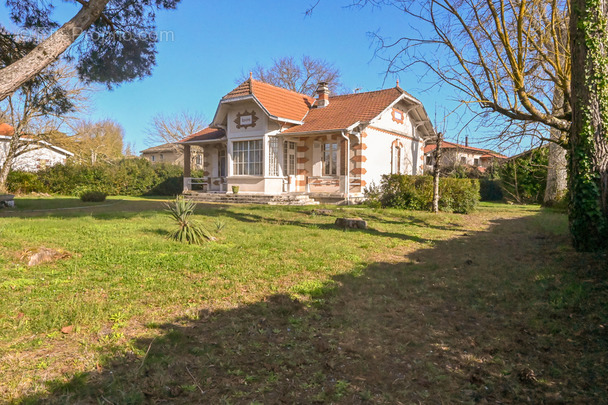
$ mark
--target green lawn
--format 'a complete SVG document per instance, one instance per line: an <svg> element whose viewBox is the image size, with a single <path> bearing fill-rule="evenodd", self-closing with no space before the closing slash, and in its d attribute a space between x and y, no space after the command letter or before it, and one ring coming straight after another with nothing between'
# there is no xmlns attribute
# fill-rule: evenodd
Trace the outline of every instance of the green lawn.
<svg viewBox="0 0 608 405"><path fill-rule="evenodd" d="M196 217L219 240L200 246L181 245L165 237L174 225L164 212L162 199L114 198L98 204L85 204L74 198L17 198L17 210L0 209L0 402L91 403L278 403L352 403L601 402L608 387L607 359L606 256L574 253L567 242L567 220L562 213L530 207L484 204L472 216L334 206L331 216L311 214L312 207L284 207L199 205ZM27 255L41 247L56 249L68 257L28 268ZM366 218L371 229L343 231L332 226L337 216Z"/></svg>

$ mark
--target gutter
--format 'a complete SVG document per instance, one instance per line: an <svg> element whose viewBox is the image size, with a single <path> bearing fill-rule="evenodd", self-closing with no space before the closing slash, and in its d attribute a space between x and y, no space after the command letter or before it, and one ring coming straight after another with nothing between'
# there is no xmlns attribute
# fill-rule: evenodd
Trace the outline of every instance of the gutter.
<svg viewBox="0 0 608 405"><path fill-rule="evenodd" d="M346 135L345 134L345 130L341 131L341 136L345 139L347 143L346 154L346 163L345 184L346 190L345 190L347 205L350 205L350 175L349 177L350 171L350 138Z"/></svg>

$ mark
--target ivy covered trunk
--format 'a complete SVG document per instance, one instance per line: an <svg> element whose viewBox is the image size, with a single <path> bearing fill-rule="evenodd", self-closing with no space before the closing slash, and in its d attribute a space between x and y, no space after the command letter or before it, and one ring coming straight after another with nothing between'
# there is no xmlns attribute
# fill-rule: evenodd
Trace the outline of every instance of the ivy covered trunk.
<svg viewBox="0 0 608 405"><path fill-rule="evenodd" d="M573 111L569 156L569 182L571 193L569 217L571 234L575 248L581 251L596 251L606 246L608 239L608 209L607 205L608 189L608 25L608 0L573 0L571 6L572 14L570 23L572 68L571 92Z"/></svg>

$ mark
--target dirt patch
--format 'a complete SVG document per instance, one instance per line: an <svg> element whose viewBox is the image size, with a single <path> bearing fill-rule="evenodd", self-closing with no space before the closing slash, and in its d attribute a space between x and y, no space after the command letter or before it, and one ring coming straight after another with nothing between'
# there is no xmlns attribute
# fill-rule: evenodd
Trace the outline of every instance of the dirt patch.
<svg viewBox="0 0 608 405"><path fill-rule="evenodd" d="M48 248L44 247L42 247L35 249L31 249L24 251L21 255L21 259L26 262L29 267L35 266L44 263L54 262L58 260L67 259L72 257L72 253L65 251L66 250Z"/></svg>

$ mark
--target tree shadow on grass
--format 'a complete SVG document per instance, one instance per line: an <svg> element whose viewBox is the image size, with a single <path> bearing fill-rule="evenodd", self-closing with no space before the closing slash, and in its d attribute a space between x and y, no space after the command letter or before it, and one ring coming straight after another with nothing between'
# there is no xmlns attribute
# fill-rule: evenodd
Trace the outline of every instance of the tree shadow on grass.
<svg viewBox="0 0 608 405"><path fill-rule="evenodd" d="M338 216L323 216L322 218L326 219L326 223L310 222L305 220L295 219L284 219L276 218L271 215L266 216L263 211L255 214L251 212L237 212L228 210L221 213L225 216L241 222L256 224L262 223L284 225L297 226L310 229L315 229L332 230L341 229L334 224L335 220ZM411 241L419 243L426 243L430 240L417 236L404 233L394 232L388 232L380 231L370 227L366 229L343 229L348 235L348 232L360 232L375 236L379 236ZM306 212L294 212L294 218L311 215ZM379 223L383 219L378 219Z"/></svg>
<svg viewBox="0 0 608 405"><path fill-rule="evenodd" d="M36 217L42 217L57 218L91 216L97 219L104 220L110 220L123 218L127 219L142 215L148 215L150 211L162 211L166 209L166 203L172 200L168 196L166 201L159 200L158 198L153 200L144 200L140 199L136 200L107 200L102 203L84 203L74 198L51 198L53 199L20 198L19 200L25 208L21 209L4 209L0 210L0 217L15 217L19 218ZM227 208L227 205L213 204L202 204L197 204L196 213L203 213L207 212L212 213Z"/></svg>
<svg viewBox="0 0 608 405"><path fill-rule="evenodd" d="M600 279L605 268L605 258L571 252L565 237L546 234L539 240L538 222L531 217L494 221L488 230L436 243L435 248L415 250L400 263L375 262L362 271L339 275L323 285L312 282L293 287L292 292L272 295L263 300L229 309L202 310L195 315L148 327L155 336L137 339L134 344L140 354L127 353L110 358L98 371L77 375L66 382L49 383L50 394L43 398L22 398L25 402L64 403L333 403L601 403L608 388L607 335L601 326L608 320L605 307L606 287Z"/></svg>

